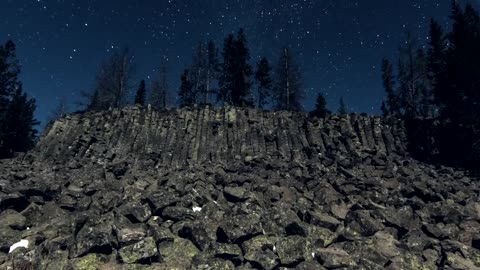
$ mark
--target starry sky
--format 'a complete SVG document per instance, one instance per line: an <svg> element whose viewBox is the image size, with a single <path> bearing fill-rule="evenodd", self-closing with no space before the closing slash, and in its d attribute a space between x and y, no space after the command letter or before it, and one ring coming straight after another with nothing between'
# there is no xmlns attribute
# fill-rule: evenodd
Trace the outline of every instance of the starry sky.
<svg viewBox="0 0 480 270"><path fill-rule="evenodd" d="M420 43L426 43L428 36L428 24L431 17L437 18L448 30L451 0L205 0L197 1L191 0L0 0L0 43L12 39L17 45L17 55L22 64L21 78L26 92L37 99L37 119L44 123L60 99L67 99L71 111L78 109L76 105L80 98L79 91L93 89L95 75L103 59L115 51L128 47L134 56L135 68L133 79L134 86L142 79L149 81L155 77L163 60L167 62L170 88L174 91L179 88L181 71L191 62L193 51L199 41L213 40L221 47L225 36L242 28L246 30L253 66L263 55L276 64L281 47L286 46L291 48L302 71L306 93L305 111L313 108L317 92L323 92L326 96L329 108L336 111L339 99L342 95L349 111L379 114L379 105L383 97L380 68L382 56L396 58L400 42L404 39L407 30L412 31L418 38ZM473 0L474 6L479 7L479 0Z"/></svg>

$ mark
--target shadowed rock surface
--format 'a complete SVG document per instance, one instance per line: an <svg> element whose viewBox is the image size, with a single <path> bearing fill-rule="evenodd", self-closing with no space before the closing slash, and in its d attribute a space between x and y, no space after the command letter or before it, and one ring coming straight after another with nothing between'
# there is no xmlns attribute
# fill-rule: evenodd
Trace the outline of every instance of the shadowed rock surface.
<svg viewBox="0 0 480 270"><path fill-rule="evenodd" d="M356 115L334 116L327 119L309 119L303 113L270 112L233 108L196 108L162 112L132 108L107 112L72 115L53 123L44 133L34 151L0 163L0 269L10 269L13 257L17 268L36 269L480 269L480 182L462 171L428 165L411 159L405 151L405 135L401 123L392 126L385 124L381 118ZM9 247L21 239L29 239L29 249L17 249L11 257L7 254Z"/></svg>

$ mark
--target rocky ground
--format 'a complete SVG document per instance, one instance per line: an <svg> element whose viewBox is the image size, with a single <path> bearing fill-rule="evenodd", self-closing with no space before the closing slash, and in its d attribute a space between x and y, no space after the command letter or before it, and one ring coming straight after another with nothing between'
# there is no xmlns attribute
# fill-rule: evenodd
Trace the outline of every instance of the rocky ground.
<svg viewBox="0 0 480 270"><path fill-rule="evenodd" d="M11 160L0 160L0 269L22 269L271 269L480 269L480 181L461 171L423 164L410 158L393 146L363 147L363 140L354 148L339 147L357 139L354 134L345 133L338 123L343 118L334 118L324 122L323 130L337 130L338 134L330 141L323 135L324 146L320 147L311 143L300 151L306 153L301 160L296 159L293 148L289 158L266 151L234 159L226 163L210 158L199 163L174 166L160 162L157 156L148 156L125 152L118 158L100 159L100 150L92 149L96 156L87 155L45 154L46 149L58 148L55 153L66 153L67 143L82 139L83 131L55 145L52 130L46 133L35 150ZM29 240L29 249L19 248L8 255L10 246L22 239ZM73 127L57 124L63 131Z"/></svg>

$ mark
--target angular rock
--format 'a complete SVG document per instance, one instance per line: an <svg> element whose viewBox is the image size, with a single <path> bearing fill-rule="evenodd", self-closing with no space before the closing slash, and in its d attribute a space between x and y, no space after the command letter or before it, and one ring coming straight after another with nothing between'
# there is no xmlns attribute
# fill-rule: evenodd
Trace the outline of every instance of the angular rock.
<svg viewBox="0 0 480 270"><path fill-rule="evenodd" d="M207 255L197 254L192 260L190 269L209 270L223 269L227 270L231 270L236 269L234 264L230 261L229 260L225 260ZM169 269L178 269L173 267L171 268L166 268Z"/></svg>
<svg viewBox="0 0 480 270"><path fill-rule="evenodd" d="M384 227L381 222L373 218L368 210L358 210L354 211L350 211L347 215L345 222L348 224L347 227L363 236L372 236L377 232L383 229Z"/></svg>
<svg viewBox="0 0 480 270"><path fill-rule="evenodd" d="M170 265L172 264L176 265L180 265L186 267L182 269L187 269L191 264L193 257L199 253L199 251L191 241L181 238L176 238L172 241L165 241L161 242L158 246L158 250L161 257L161 261Z"/></svg>
<svg viewBox="0 0 480 270"><path fill-rule="evenodd" d="M107 262L108 259L104 256L97 254L93 253L85 256L84 257L76 258L72 260L71 261L72 268L76 270L89 270L98 269ZM53 269L55 268L50 268Z"/></svg>
<svg viewBox="0 0 480 270"><path fill-rule="evenodd" d="M296 235L292 236L284 237L277 239L275 246L277 254L280 259L281 263L287 265L294 265L299 263L304 260L309 259L311 253L312 253L313 249L310 242L306 238Z"/></svg>
<svg viewBox="0 0 480 270"><path fill-rule="evenodd" d="M252 264L257 265L265 269L272 269L279 265L280 261L278 257L275 253L275 244L276 238L269 236L265 235L261 235L246 241L242 243L242 248L244 252L244 258Z"/></svg>
<svg viewBox="0 0 480 270"><path fill-rule="evenodd" d="M159 191L152 194L146 196L146 200L148 201L152 211L153 216L154 215L159 215L163 209L164 208L168 206L174 205L176 203L180 201L178 195L172 192L164 191Z"/></svg>
<svg viewBox="0 0 480 270"><path fill-rule="evenodd" d="M262 228L260 222L260 216L252 212L251 215L235 215L231 217L227 220L221 223L217 231L217 241L220 242L235 243L239 243L249 238L262 234Z"/></svg>
<svg viewBox="0 0 480 270"><path fill-rule="evenodd" d="M164 208L161 214L161 216L165 219L169 219L175 221L193 220L194 218L194 214L193 210L189 209L189 208L173 206L169 206Z"/></svg>
<svg viewBox="0 0 480 270"><path fill-rule="evenodd" d="M309 223L318 226L326 228L331 230L332 231L336 231L339 225L340 225L340 221L333 217L327 214L319 212L308 212Z"/></svg>
<svg viewBox="0 0 480 270"><path fill-rule="evenodd" d="M0 227L0 252L7 253L8 253L10 246L17 242L21 240L21 233L15 230L14 230L7 226L4 226Z"/></svg>
<svg viewBox="0 0 480 270"><path fill-rule="evenodd" d="M115 231L117 238L119 244L123 246L123 245L127 245L133 243L138 242L146 237L147 233L146 228L142 225L127 225L125 226L119 227L115 226Z"/></svg>
<svg viewBox="0 0 480 270"><path fill-rule="evenodd" d="M119 250L119 255L122 261L123 262L129 264L137 262L156 261L158 260L158 250L155 241L152 237L148 237L134 244L129 245L124 247Z"/></svg>
<svg viewBox="0 0 480 270"><path fill-rule="evenodd" d="M392 259L390 264L385 269L391 270L398 269L417 269L434 270L439 268L434 264L428 264L421 258L408 253L406 253Z"/></svg>
<svg viewBox="0 0 480 270"><path fill-rule="evenodd" d="M243 188L241 187L225 187L224 190L224 195L227 200L235 203L237 202L241 202L246 201L249 197L249 192Z"/></svg>
<svg viewBox="0 0 480 270"><path fill-rule="evenodd" d="M334 216L339 219L344 220L349 210L349 208L343 201L339 204L332 204L331 207L331 211Z"/></svg>
<svg viewBox="0 0 480 270"><path fill-rule="evenodd" d="M314 255L325 268L330 269L345 268L349 268L354 269L357 265L356 261L345 251L341 249L333 248L318 248L314 250Z"/></svg>
<svg viewBox="0 0 480 270"><path fill-rule="evenodd" d="M190 240L198 248L202 251L206 250L214 240L215 239L211 238L205 227L206 226L202 223L195 223L191 224L186 224L179 230L178 234L182 237Z"/></svg>
<svg viewBox="0 0 480 270"><path fill-rule="evenodd" d="M327 268L324 268L321 264L316 261L310 260L311 261L306 261L302 262L295 267L295 269L300 270L314 270L312 269L320 270L324 270ZM314 254L311 256L314 257Z"/></svg>
<svg viewBox="0 0 480 270"><path fill-rule="evenodd" d="M237 245L233 244L215 243L212 248L212 251L215 257L217 257L229 260L234 260L241 261L242 253L242 252L241 248Z"/></svg>
<svg viewBox="0 0 480 270"><path fill-rule="evenodd" d="M105 224L100 224L96 226L86 226L81 229L78 233L75 238L75 245L72 254L75 258L91 252L107 254L111 254L115 245L116 241L113 236L112 231L112 225L107 223Z"/></svg>
<svg viewBox="0 0 480 270"><path fill-rule="evenodd" d="M152 214L150 208L145 204L139 204L135 202L130 202L132 203L125 204L118 210L120 214L124 215L126 217L131 221L135 223L143 223L147 221L150 217Z"/></svg>
<svg viewBox="0 0 480 270"><path fill-rule="evenodd" d="M2 220L2 226L8 226L13 229L16 230L24 230L26 227L26 217L16 212L8 213L5 211L0 214L0 220Z"/></svg>

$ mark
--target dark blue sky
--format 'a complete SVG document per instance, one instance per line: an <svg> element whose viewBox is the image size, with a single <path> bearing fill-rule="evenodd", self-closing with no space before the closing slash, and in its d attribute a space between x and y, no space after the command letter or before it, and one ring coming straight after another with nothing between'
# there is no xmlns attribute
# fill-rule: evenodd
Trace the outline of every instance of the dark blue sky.
<svg viewBox="0 0 480 270"><path fill-rule="evenodd" d="M225 36L241 27L245 28L254 65L260 56L265 56L275 63L281 47L286 45L292 48L303 73L307 95L304 109L309 110L313 107L317 91L325 92L330 109L336 110L339 98L343 96L350 111L377 113L383 96L379 66L382 56L396 58L399 44L408 29L412 30L421 42L426 42L429 18L433 16L448 28L451 0L263 0L105 0L2 0L0 12L0 43L12 38L17 45L17 54L23 66L21 78L28 93L37 99L37 118L44 123L47 117L61 98L68 98L71 111L77 108L72 104L79 100L79 91L93 88L94 77L101 62L113 51L128 46L135 57L136 68L133 81L135 85L142 79L153 78L163 58L168 59L170 86L175 92L179 85L180 71L190 63L194 48L198 41L212 39L221 45Z"/></svg>

